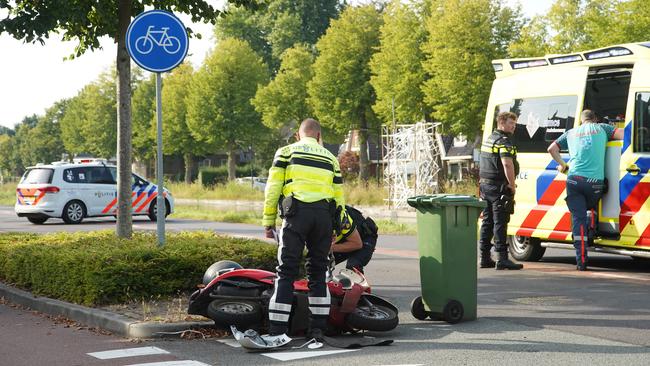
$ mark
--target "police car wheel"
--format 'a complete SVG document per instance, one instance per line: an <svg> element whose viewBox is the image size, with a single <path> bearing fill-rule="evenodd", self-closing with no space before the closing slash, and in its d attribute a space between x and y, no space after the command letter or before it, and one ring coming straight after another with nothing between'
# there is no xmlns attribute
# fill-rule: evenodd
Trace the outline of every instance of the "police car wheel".
<svg viewBox="0 0 650 366"><path fill-rule="evenodd" d="M40 217L27 217L28 221L34 224L41 224L45 223L48 219L48 217L42 217L38 216Z"/></svg>
<svg viewBox="0 0 650 366"><path fill-rule="evenodd" d="M63 221L67 224L77 224L81 223L86 214L86 210L85 206L82 202L77 200L74 200L67 203L64 207L62 213L62 217Z"/></svg>
<svg viewBox="0 0 650 366"><path fill-rule="evenodd" d="M509 245L509 251L512 257L518 261L537 261L541 259L545 252L546 248L540 245L541 241L537 238L526 237L522 236L508 236L507 241Z"/></svg>
<svg viewBox="0 0 650 366"><path fill-rule="evenodd" d="M154 200L151 204L148 211L148 216L151 221L156 222L157 220L157 199L154 199ZM170 210L169 202L165 198L165 204L166 208L165 217L169 216Z"/></svg>

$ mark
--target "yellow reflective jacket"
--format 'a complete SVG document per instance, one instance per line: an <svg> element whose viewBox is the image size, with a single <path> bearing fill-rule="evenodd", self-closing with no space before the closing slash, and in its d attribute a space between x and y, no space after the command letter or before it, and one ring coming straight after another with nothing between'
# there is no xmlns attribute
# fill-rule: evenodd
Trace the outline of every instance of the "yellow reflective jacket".
<svg viewBox="0 0 650 366"><path fill-rule="evenodd" d="M329 200L334 199L338 206L345 206L342 187L342 179L338 161L329 151L318 143L315 138L305 137L293 144L285 146L277 150L272 166L269 170L269 174L265 190L265 199L262 226L274 226L277 214L279 200L281 195L285 197L292 195L301 202L310 203L325 199Z"/></svg>

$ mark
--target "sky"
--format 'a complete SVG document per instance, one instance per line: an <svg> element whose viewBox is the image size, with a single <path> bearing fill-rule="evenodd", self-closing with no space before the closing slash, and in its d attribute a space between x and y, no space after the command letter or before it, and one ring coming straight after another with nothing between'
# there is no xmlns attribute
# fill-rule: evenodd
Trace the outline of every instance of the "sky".
<svg viewBox="0 0 650 366"><path fill-rule="evenodd" d="M34 114L41 115L58 100L74 97L85 85L94 80L114 63L116 56L116 46L110 38L105 37L100 42L103 49L90 52L72 60L63 61L65 57L73 53L76 41L63 42L60 35L54 34L44 44L25 44L4 33L0 36L0 125L12 128L26 116ZM192 23L188 16L178 15L184 24L204 36L201 40L191 38L188 57L195 68L199 66L214 43L211 24ZM505 0L506 5L521 3L524 14L529 17L545 13L554 0ZM220 7L223 1L219 0L208 0L208 2ZM6 17L6 12L0 12L0 17Z"/></svg>

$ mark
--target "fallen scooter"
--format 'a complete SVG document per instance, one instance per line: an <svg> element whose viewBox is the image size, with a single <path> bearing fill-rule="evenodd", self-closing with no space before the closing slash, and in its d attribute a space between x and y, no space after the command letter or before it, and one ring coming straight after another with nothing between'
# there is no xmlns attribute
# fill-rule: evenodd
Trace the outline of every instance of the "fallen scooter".
<svg viewBox="0 0 650 366"><path fill-rule="evenodd" d="M276 274L268 271L257 269L245 269L235 262L229 261L220 261L215 263L207 270L203 280L205 286L194 292L190 297L188 313L205 316L213 320L217 326L227 329L233 326L239 329L251 329L260 332L268 329L268 312L269 300L273 293ZM363 330L372 331L390 331L398 325L398 309L388 301L371 293L370 286L362 273L344 268L327 283L332 301L328 321L327 335L336 335L348 332L352 333ZM294 300L289 322L290 335L303 334L307 331L309 312L307 280L294 281Z"/></svg>

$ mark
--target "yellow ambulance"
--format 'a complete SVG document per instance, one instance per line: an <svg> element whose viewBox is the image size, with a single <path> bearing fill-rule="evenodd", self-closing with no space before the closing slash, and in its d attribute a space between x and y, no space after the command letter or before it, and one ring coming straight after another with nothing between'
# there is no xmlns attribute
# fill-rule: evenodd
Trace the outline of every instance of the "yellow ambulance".
<svg viewBox="0 0 650 366"><path fill-rule="evenodd" d="M517 177L516 207L508 226L508 240L512 256L519 260L537 261L542 257L547 247L571 248L571 218L565 202L565 176L556 170L556 164L546 150L549 144L565 131L580 124L579 116L582 109L591 109L604 121L624 130L624 140L608 142L605 174L608 181L608 191L600 202L597 217L597 238L593 250L650 259L650 105L650 43L620 45L584 52L523 59L506 59L492 61L496 76L491 90L484 128L484 140L494 128L496 115L503 111L512 111L519 116L513 140L517 147L520 171ZM563 150L563 159L568 160L568 152Z"/></svg>

